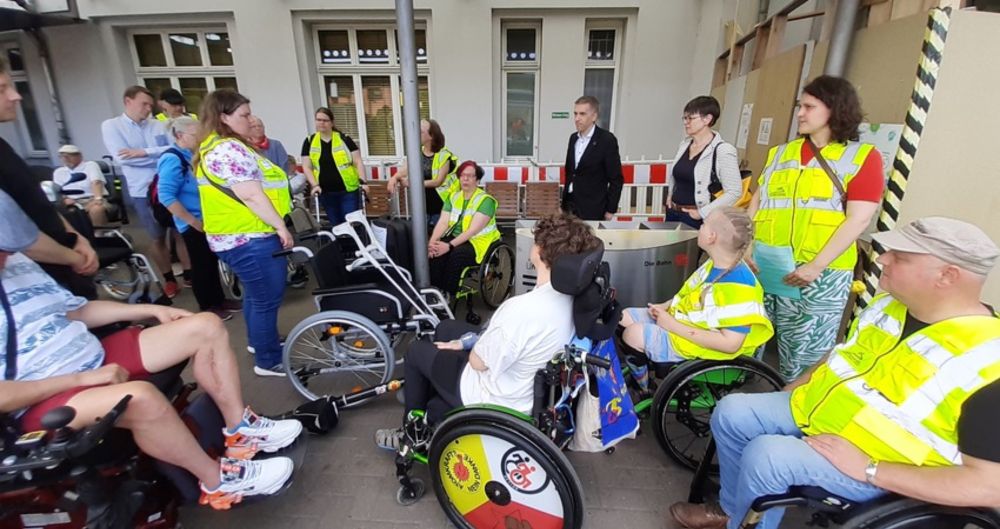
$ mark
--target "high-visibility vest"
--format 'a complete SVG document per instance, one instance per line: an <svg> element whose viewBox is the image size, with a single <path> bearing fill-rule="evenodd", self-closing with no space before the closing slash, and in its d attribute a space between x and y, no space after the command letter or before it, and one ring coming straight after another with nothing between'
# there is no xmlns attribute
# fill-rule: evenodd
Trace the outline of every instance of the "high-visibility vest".
<svg viewBox="0 0 1000 529"><path fill-rule="evenodd" d="M339 133L333 130L331 140L331 153L336 167L344 183L346 191L350 192L358 189L360 185L359 175L353 161L353 156ZM316 132L312 137L309 150L309 158L311 162L314 175L318 183L320 174L321 134Z"/></svg>
<svg viewBox="0 0 1000 529"><path fill-rule="evenodd" d="M434 154L432 161L431 172L431 179L436 179L441 168L447 163L451 162L450 172L446 176L441 185L435 189L440 197L443 203L448 203L452 194L460 190L460 185L456 175L458 166L458 159L447 147L443 147L441 150Z"/></svg>
<svg viewBox="0 0 1000 529"><path fill-rule="evenodd" d="M241 141L233 138L224 138L213 132L200 145L199 161L196 172L203 218L205 233L211 235L251 233L268 233L275 232L274 228L262 220L251 210L230 190L227 182L209 170L204 161L207 153L223 142L232 141L240 143L254 156L263 176L261 183L264 191L281 218L291 211L291 199L288 189L288 178L282 169L257 153Z"/></svg>
<svg viewBox="0 0 1000 529"><path fill-rule="evenodd" d="M484 200L493 198L481 189L477 187L468 201L465 200L464 193L460 190L452 194L450 198L451 207L447 233L450 233L461 218L461 232L463 233L468 230L475 214ZM493 215L486 226L469 241L475 250L477 264L482 262L489 247L493 242L500 239L501 235L496 226L495 215Z"/></svg>
<svg viewBox="0 0 1000 529"><path fill-rule="evenodd" d="M756 240L769 245L791 247L796 263L812 262L846 218L841 195L815 157L806 166L801 163L801 149L806 139L800 138L771 149L764 169L759 179L760 201L754 220ZM874 147L869 144L849 142L845 143L831 143L821 149L821 153L839 178L845 190L858 172ZM827 266L832 270L853 270L857 260L857 248L853 243Z"/></svg>
<svg viewBox="0 0 1000 529"><path fill-rule="evenodd" d="M791 411L797 425L808 435L830 433L843 436L875 460L929 466L959 465L962 461L958 446L957 424L963 402L980 388L1000 378L1000 319L996 316L963 316L934 323L900 341L905 324L907 308L886 293L875 298L854 323L847 341L834 349L827 361L816 369L807 383L795 389L791 396Z"/></svg>
<svg viewBox="0 0 1000 529"><path fill-rule="evenodd" d="M158 113L154 116L158 121L166 122L172 119L165 114L166 113L162 113ZM193 113L187 113L183 116L189 117L196 120L198 119L197 114Z"/></svg>
<svg viewBox="0 0 1000 529"><path fill-rule="evenodd" d="M668 334L672 350L685 358L731 359L740 355L752 355L757 348L771 338L774 333L772 324L768 317L763 303L764 292L759 282L749 285L730 282L711 283L707 281L714 264L710 258L695 273L690 276L672 300L669 311L678 321L701 329L710 330L738 326L751 327L740 349L735 353L725 353L703 347L673 332ZM736 266L747 266L742 263Z"/></svg>

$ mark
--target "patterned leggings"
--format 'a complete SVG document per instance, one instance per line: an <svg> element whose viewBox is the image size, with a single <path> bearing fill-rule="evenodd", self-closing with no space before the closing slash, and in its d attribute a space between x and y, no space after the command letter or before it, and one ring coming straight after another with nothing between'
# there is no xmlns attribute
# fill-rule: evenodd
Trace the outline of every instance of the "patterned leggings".
<svg viewBox="0 0 1000 529"><path fill-rule="evenodd" d="M835 345L843 314L849 296L853 271L826 269L814 282L801 290L802 297L797 299L765 294L765 308L774 326L778 349L780 375L788 382L794 380L813 365Z"/></svg>

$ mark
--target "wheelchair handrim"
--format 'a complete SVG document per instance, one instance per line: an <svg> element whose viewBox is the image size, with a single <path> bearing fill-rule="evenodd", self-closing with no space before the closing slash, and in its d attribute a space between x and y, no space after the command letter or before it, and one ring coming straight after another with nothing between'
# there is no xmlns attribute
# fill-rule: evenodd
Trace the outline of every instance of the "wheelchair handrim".
<svg viewBox="0 0 1000 529"><path fill-rule="evenodd" d="M127 263L123 262L117 262L99 271L96 281L104 290L111 297L118 300L126 300L136 289L140 281L139 275L134 268ZM127 275L127 279L117 279L111 275L123 270Z"/></svg>
<svg viewBox="0 0 1000 529"><path fill-rule="evenodd" d="M489 254L480 268L480 274L479 287L483 301L491 309L497 308L508 296L513 285L514 275L514 266L513 257L509 248L501 245Z"/></svg>
<svg viewBox="0 0 1000 529"><path fill-rule="evenodd" d="M582 520L577 517L577 502L582 503L582 497L575 498L564 472L572 472L572 468L561 469L556 461L520 433L501 424L472 419L468 424L461 424L440 436L436 434L429 464L435 492L448 517L457 527L475 529L502 526L509 520L527 524L534 529L559 529L580 527Z"/></svg>

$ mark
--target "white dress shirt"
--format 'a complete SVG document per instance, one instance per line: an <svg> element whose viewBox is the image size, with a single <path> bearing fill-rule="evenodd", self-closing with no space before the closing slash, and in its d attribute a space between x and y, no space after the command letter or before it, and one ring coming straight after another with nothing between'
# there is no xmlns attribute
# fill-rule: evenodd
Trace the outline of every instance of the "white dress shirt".
<svg viewBox="0 0 1000 529"><path fill-rule="evenodd" d="M582 134L578 134L578 138L575 145L575 165L579 165L580 160L590 142L596 127L596 125L592 125L586 133Z"/></svg>

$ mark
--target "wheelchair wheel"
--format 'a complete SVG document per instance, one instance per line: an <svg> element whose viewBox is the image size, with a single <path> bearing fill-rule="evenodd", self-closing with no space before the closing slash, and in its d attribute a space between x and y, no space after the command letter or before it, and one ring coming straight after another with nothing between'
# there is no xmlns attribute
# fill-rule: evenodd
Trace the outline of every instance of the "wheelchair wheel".
<svg viewBox="0 0 1000 529"><path fill-rule="evenodd" d="M96 281L108 295L114 299L122 301L128 300L135 290L139 287L140 279L139 274L135 268L127 261L122 261L111 264L100 270L97 275Z"/></svg>
<svg viewBox="0 0 1000 529"><path fill-rule="evenodd" d="M709 442L710 426L709 420L718 401L729 393L755 393L777 391L782 387L782 379L774 370L762 362L751 358L741 357L730 360L722 361L699 360L686 362L673 369L660 384L654 397L652 421L655 435L661 447L668 456L683 466L693 470L697 468ZM717 467L713 466L712 473L718 473Z"/></svg>
<svg viewBox="0 0 1000 529"><path fill-rule="evenodd" d="M339 396L385 383L391 379L395 362L394 352L385 333L372 321L360 315L344 311L327 311L308 317L295 326L286 339L283 351L283 364L290 381L298 392L307 399L311 400L330 395Z"/></svg>
<svg viewBox="0 0 1000 529"><path fill-rule="evenodd" d="M529 527L536 529L579 529L583 522L583 498L582 487L570 463L558 448L531 424L523 419L501 411L471 408L457 412L442 423L435 432L430 444L429 467L435 493L449 520L458 528Z"/></svg>
<svg viewBox="0 0 1000 529"><path fill-rule="evenodd" d="M997 511L988 509L948 507L930 504L907 498L900 498L868 509L864 509L842 525L842 529L1000 529L1000 515Z"/></svg>
<svg viewBox="0 0 1000 529"><path fill-rule="evenodd" d="M493 246L487 253L482 263L479 267L479 289L484 303L490 309L496 309L509 295L512 290L514 278L514 255L512 249L506 244L500 243Z"/></svg>
<svg viewBox="0 0 1000 529"><path fill-rule="evenodd" d="M220 260L218 262L219 276L224 289L224 290L231 299L238 300L242 300L243 297L241 284L238 278L229 266Z"/></svg>

